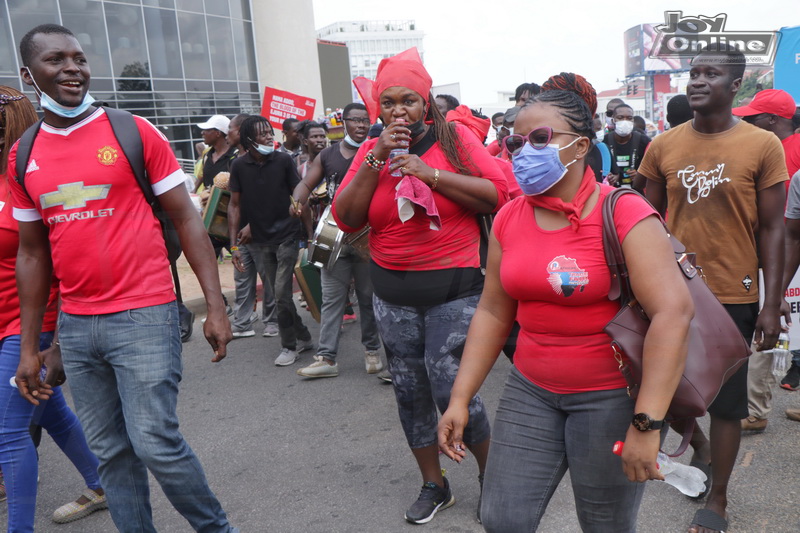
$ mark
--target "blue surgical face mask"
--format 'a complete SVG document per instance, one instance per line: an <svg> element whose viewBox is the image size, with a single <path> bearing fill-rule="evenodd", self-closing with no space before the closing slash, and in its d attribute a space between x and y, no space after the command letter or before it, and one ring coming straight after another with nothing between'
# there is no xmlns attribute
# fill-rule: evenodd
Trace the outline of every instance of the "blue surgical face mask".
<svg viewBox="0 0 800 533"><path fill-rule="evenodd" d="M258 152L263 155L268 155L274 152L274 145L268 145L256 144L255 147Z"/></svg>
<svg viewBox="0 0 800 533"><path fill-rule="evenodd" d="M352 139L349 135L350 134L346 134L344 138L344 142L345 142L349 145L356 148L360 147L364 142L365 141L359 142L357 142Z"/></svg>
<svg viewBox="0 0 800 533"><path fill-rule="evenodd" d="M75 107L65 107L58 103L48 95L40 90L32 75L30 68L25 66L33 82L35 91L40 100L40 106L43 110L47 110L59 116L66 118L74 118L83 114L96 100L87 92L84 96L82 103Z"/></svg>
<svg viewBox="0 0 800 533"><path fill-rule="evenodd" d="M567 167L574 163L576 159L565 165L560 161L559 152L577 142L581 138L579 137L561 149L558 144L551 144L541 149L537 149L527 142L520 152L513 159L513 172L523 194L530 196L543 194L562 179L567 171Z"/></svg>

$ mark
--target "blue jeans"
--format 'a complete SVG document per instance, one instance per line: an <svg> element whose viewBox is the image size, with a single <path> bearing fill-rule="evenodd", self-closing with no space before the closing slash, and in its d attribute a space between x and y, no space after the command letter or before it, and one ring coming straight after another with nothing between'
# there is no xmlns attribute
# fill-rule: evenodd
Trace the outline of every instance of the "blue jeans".
<svg viewBox="0 0 800 533"><path fill-rule="evenodd" d="M64 364L76 407L90 446L100 461L99 472L114 523L121 533L154 533L149 495L147 471L152 472L170 502L195 530L204 533L225 533L233 531L220 504L208 485L201 464L179 431L176 407L182 366L177 304L172 303L102 315L74 315L62 312L59 318L59 337Z"/></svg>
<svg viewBox="0 0 800 533"><path fill-rule="evenodd" d="M272 286L277 304L277 319L282 347L292 350L297 348L297 340L306 341L311 340L311 334L298 314L293 298L293 275L298 256L298 243L296 239L290 239L279 244L271 245L252 243L246 244L262 280L268 280Z"/></svg>
<svg viewBox="0 0 800 533"><path fill-rule="evenodd" d="M322 305L318 354L334 361L337 355L344 312L348 301L350 282L354 279L360 314L361 341L367 351L376 351L380 349L381 343L376 324L373 307L373 290L369 270L369 263L360 258L350 246L346 246L331 270L324 267L321 271Z"/></svg>
<svg viewBox="0 0 800 533"><path fill-rule="evenodd" d="M615 441L624 439L634 411L634 402L628 397L625 389L619 389L570 394L556 394L536 386L513 367L508 378L497 410L484 480L481 513L483 525L487 533L535 532L553 494L565 473L569 469L579 522L583 531L595 533L623 533L636 531L636 518L646 484L628 481L623 472L620 458L611 453Z"/></svg>
<svg viewBox="0 0 800 533"><path fill-rule="evenodd" d="M0 340L0 442L0 465L3 471L8 499L8 532L21 533L33 532L37 492L38 462L35 448L29 432L31 422L44 427L81 474L87 486L92 489L99 489L98 461L89 449L78 419L68 407L59 387L54 388L54 392L50 399L37 407L22 398L17 389L11 386L10 381L15 375L20 359L20 335L13 335ZM40 350L49 347L54 335L50 332L40 335Z"/></svg>

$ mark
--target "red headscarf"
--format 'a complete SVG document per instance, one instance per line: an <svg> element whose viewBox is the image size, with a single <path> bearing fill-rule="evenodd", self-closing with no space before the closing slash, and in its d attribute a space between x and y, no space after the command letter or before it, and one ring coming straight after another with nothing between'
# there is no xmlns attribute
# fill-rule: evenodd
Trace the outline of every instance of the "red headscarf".
<svg viewBox="0 0 800 533"><path fill-rule="evenodd" d="M457 122L467 127L475 135L482 144L488 133L491 123L490 119L486 118L479 118L474 116L468 106L464 105L460 105L447 113L446 118L447 122Z"/></svg>
<svg viewBox="0 0 800 533"><path fill-rule="evenodd" d="M432 84L432 79L424 67L417 48L413 47L392 57L381 60L377 72L375 81L362 77L355 78L353 82L365 104L369 114L370 122L375 123L380 113L380 105L379 100L380 96L386 89L399 86L409 88L421 96L427 104Z"/></svg>

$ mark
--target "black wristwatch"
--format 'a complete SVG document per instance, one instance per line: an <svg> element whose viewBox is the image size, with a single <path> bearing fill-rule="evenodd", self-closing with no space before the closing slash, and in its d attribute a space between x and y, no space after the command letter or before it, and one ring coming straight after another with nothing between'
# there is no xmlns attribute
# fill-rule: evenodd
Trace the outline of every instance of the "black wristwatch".
<svg viewBox="0 0 800 533"><path fill-rule="evenodd" d="M666 421L662 420L657 421L655 420L645 413L636 413L632 419L632 425L638 430L643 432L653 430L660 430L665 425Z"/></svg>

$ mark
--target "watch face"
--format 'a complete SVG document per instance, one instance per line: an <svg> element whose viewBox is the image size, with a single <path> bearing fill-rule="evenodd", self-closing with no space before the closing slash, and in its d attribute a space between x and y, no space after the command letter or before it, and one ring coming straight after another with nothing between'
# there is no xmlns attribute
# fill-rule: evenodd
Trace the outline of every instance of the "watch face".
<svg viewBox="0 0 800 533"><path fill-rule="evenodd" d="M632 424L640 431L646 431L650 430L654 421L651 417L644 413L638 413L633 416Z"/></svg>

